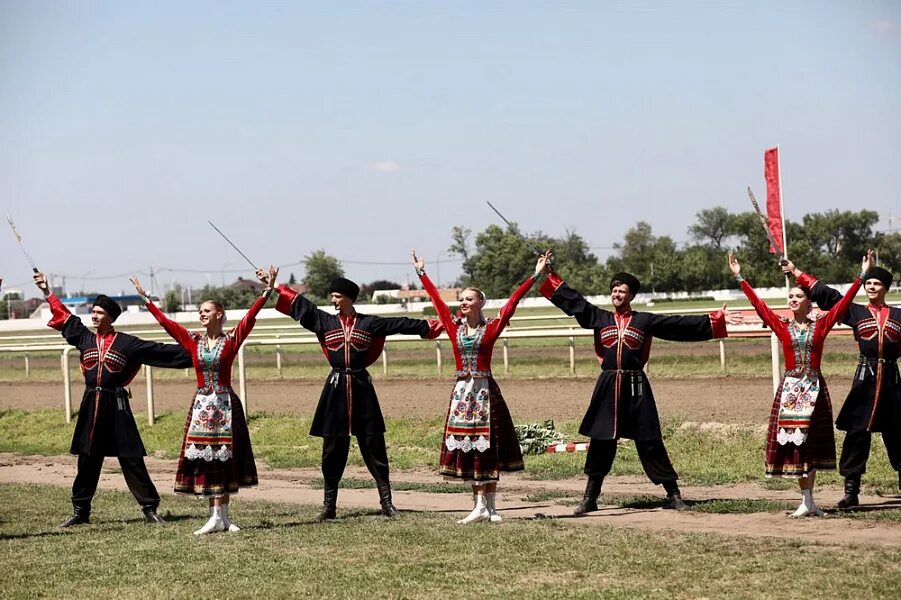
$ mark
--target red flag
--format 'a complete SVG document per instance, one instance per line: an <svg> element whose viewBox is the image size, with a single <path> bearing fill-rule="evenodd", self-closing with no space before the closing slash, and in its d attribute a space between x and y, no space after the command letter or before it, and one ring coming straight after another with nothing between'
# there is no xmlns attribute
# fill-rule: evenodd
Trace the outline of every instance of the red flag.
<svg viewBox="0 0 901 600"><path fill-rule="evenodd" d="M767 189L767 211L769 226L773 238L781 247L777 249L771 246L770 252L785 254L785 240L783 226L783 214L781 192L780 169L778 147L766 149L764 155L765 177Z"/></svg>

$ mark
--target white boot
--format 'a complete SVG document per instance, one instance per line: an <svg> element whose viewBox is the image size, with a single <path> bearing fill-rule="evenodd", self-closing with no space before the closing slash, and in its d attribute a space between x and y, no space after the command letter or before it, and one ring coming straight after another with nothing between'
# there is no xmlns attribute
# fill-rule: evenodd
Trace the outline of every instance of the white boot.
<svg viewBox="0 0 901 600"><path fill-rule="evenodd" d="M789 516L796 518L811 516L822 517L825 513L817 507L813 499L812 493L812 489L802 490L802 501L796 511Z"/></svg>
<svg viewBox="0 0 901 600"><path fill-rule="evenodd" d="M476 496L475 507L469 515L463 519L457 521L458 524L467 524L477 522L486 521L490 519L484 494L477 494Z"/></svg>
<svg viewBox="0 0 901 600"><path fill-rule="evenodd" d="M196 535L204 535L212 532L223 531L227 528L222 518L222 513L221 506L213 506L211 509L211 516L204 526L193 532Z"/></svg>
<svg viewBox="0 0 901 600"><path fill-rule="evenodd" d="M491 523L499 523L503 521L502 517L498 513L496 509L496 492L486 493L486 498L487 510L489 515L489 519Z"/></svg>
<svg viewBox="0 0 901 600"><path fill-rule="evenodd" d="M230 521L228 513L229 504L221 504L221 512L222 518L226 531L231 532L236 532L241 531L239 527Z"/></svg>

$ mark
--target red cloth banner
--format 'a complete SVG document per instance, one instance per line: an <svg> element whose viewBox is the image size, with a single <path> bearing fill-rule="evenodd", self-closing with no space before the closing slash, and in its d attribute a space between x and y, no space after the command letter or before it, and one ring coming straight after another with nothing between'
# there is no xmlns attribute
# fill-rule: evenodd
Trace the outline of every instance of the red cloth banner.
<svg viewBox="0 0 901 600"><path fill-rule="evenodd" d="M764 172L767 190L767 213L770 230L774 239L781 247L777 249L771 246L770 252L785 254L785 240L783 230L783 217L781 193L780 171L778 151L778 147L765 150L764 156Z"/></svg>

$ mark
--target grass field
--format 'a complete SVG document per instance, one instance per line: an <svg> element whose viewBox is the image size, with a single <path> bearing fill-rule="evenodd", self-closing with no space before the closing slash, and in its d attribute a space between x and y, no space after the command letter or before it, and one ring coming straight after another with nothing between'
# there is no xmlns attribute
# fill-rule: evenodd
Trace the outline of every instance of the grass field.
<svg viewBox="0 0 901 600"><path fill-rule="evenodd" d="M5 598L277 598L612 598L770 598L788 587L826 598L846 597L849 589L860 598L893 598L901 585L901 552L898 548L822 546L795 539L738 539L706 534L655 533L550 520L506 522L498 526L458 527L444 515L407 512L394 522L361 510L326 525L314 524L315 507L243 501L235 515L245 526L241 533L194 538L196 502L178 497L167 501L169 523L150 527L136 518L133 500L126 493L102 492L95 501L100 517L90 526L64 532L54 529L59 506L67 502L67 490L57 486L1 485L0 494L0 595Z"/></svg>

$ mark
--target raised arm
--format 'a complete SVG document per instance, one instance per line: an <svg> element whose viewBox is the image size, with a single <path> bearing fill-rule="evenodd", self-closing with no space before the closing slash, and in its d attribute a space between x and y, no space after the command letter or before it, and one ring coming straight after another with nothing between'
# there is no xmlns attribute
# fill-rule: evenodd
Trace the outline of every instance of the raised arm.
<svg viewBox="0 0 901 600"><path fill-rule="evenodd" d="M535 267L534 273L527 278L514 292L499 312L494 326L500 330L506 327L513 315L519 302L531 288L536 280L540 277L550 263L551 257L551 251L549 250L539 257Z"/></svg>
<svg viewBox="0 0 901 600"><path fill-rule="evenodd" d="M193 345L190 332L180 324L172 320L161 311L153 302L141 284L137 277L133 274L129 279L134 286L136 291L144 300L145 306L148 310L162 326L167 333L183 347L190 349Z"/></svg>
<svg viewBox="0 0 901 600"><path fill-rule="evenodd" d="M743 291L762 320L770 329L780 335L783 329L780 325L782 319L760 299L754 290L746 280L742 277L741 273L740 264L731 252L728 256L729 266Z"/></svg>
<svg viewBox="0 0 901 600"><path fill-rule="evenodd" d="M56 296L51 293L49 286L43 273L39 272L33 275L34 282L43 293L51 309L51 319L48 323L49 327L61 332L63 336L70 345L80 347L90 338L92 334L82 321L70 312Z"/></svg>
<svg viewBox="0 0 901 600"><path fill-rule="evenodd" d="M539 290L541 294L568 315L575 317L580 327L588 329L596 329L603 325L603 316L610 313L590 303L577 291L569 287L556 272L550 271L547 279Z"/></svg>
<svg viewBox="0 0 901 600"><path fill-rule="evenodd" d="M836 305L831 308L822 319L825 319L824 330L828 332L837 323L843 320L849 308L861 286L871 265L873 255L873 251L869 250L862 260L860 273L848 290Z"/></svg>
<svg viewBox="0 0 901 600"><path fill-rule="evenodd" d="M425 272L425 265L424 260L416 255L415 250L411 250L413 265L423 286L436 310L439 321L444 329L450 332L454 330L453 318L450 309L441 297L436 287Z"/></svg>
<svg viewBox="0 0 901 600"><path fill-rule="evenodd" d="M788 261L781 267L784 274L793 276L796 280L797 285L809 291L811 300L822 310L829 310L839 303L842 299L842 295L839 291L820 282L811 274L805 273L796 267L792 261Z"/></svg>
<svg viewBox="0 0 901 600"><path fill-rule="evenodd" d="M276 309L280 312L299 322L301 326L310 331L318 334L326 331L326 321L328 314L318 308L309 300L301 294L282 283L276 290L278 294Z"/></svg>

